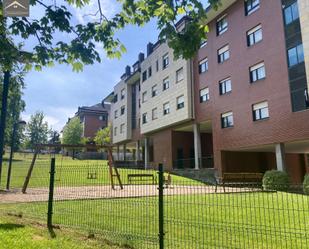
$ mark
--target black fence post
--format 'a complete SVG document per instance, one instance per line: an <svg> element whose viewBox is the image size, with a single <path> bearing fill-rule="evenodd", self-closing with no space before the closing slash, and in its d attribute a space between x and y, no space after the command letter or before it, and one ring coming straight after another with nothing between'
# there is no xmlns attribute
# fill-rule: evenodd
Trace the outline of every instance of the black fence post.
<svg viewBox="0 0 309 249"><path fill-rule="evenodd" d="M50 170L50 174L49 191L48 205L47 222L47 226L50 232L51 231L53 230L53 224L52 220L53 214L53 208L54 190L54 185L55 167L55 158L52 158L51 161Z"/></svg>
<svg viewBox="0 0 309 249"><path fill-rule="evenodd" d="M158 171L159 179L159 188L158 186L159 194L159 234L159 247L160 249L164 249L164 209L164 177L163 164L159 164L159 173Z"/></svg>

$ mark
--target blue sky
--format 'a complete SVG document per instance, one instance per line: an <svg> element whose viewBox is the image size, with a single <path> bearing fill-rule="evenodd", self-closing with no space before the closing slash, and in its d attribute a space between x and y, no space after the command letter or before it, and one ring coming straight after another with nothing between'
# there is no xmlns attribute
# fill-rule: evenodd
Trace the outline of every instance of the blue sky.
<svg viewBox="0 0 309 249"><path fill-rule="evenodd" d="M97 49L102 55L102 63L84 67L83 72L79 73L72 72L71 67L64 65L57 65L51 68L45 68L40 72L32 71L28 73L25 79L26 84L26 88L24 92L24 99L26 102L26 109L22 116L27 121L33 113L39 110L45 113L46 119L52 128L60 131L68 117L73 116L79 106L96 104L100 101L113 90L113 86L120 80L120 77L124 72L126 65L131 65L137 60L138 52L146 52L146 46L149 41L154 42L157 40L158 32L155 27L155 22L151 22L142 28L138 27L128 27L117 35L127 48L127 53L123 55L121 59L109 59L104 56L104 51L100 48L100 44L97 44ZM84 15L95 12L96 6L96 1L92 1L88 8L80 10L76 9L72 9L74 21L82 23L92 18ZM116 12L118 8L116 0L101 0L102 6L104 11L107 16L111 16ZM36 8L29 11L32 19L42 14L42 10ZM30 41L30 46L36 41ZM60 33L58 38L61 39Z"/></svg>

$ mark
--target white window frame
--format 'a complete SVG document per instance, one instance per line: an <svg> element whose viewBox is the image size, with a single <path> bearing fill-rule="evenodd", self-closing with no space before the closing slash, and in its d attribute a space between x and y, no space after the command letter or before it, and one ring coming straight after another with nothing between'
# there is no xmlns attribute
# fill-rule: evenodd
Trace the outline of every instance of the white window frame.
<svg viewBox="0 0 309 249"><path fill-rule="evenodd" d="M262 41L263 40L263 36L262 25L260 24L255 27L251 29L247 32L247 43L248 47L250 47ZM258 31L262 32L261 33L260 39L257 39L257 35L256 37ZM252 36L252 41L251 39Z"/></svg>
<svg viewBox="0 0 309 249"><path fill-rule="evenodd" d="M222 16L218 19L217 18L216 24L217 36L219 36L226 32L228 29L228 27L227 14L226 14ZM219 28L220 27L223 25L219 25L224 19L225 21L225 26L224 24L223 27L220 31Z"/></svg>
<svg viewBox="0 0 309 249"><path fill-rule="evenodd" d="M170 114L170 104L171 103L167 102L163 104L163 115L167 115Z"/></svg>
<svg viewBox="0 0 309 249"><path fill-rule="evenodd" d="M220 81L219 82L219 89L220 95L224 95L230 93L232 90L232 82L230 77L227 78ZM227 84L228 82L230 86L230 90L228 89L227 88Z"/></svg>
<svg viewBox="0 0 309 249"><path fill-rule="evenodd" d="M260 63L259 63L250 67L249 72L250 70L250 82L253 83L266 78L266 71L265 64L266 63L262 62ZM259 75L259 71L262 67L263 68L263 72L264 76L260 78ZM256 78L255 80L253 76L256 76Z"/></svg>
<svg viewBox="0 0 309 249"><path fill-rule="evenodd" d="M222 63L226 61L230 58L230 55L229 44L226 45L218 50L218 63Z"/></svg>
<svg viewBox="0 0 309 249"><path fill-rule="evenodd" d="M233 112L231 111L223 113L221 115L221 126L223 129L226 128L230 128L234 126L234 121ZM227 121L226 126L224 125L225 123L224 121L226 120ZM229 121L230 116L231 118ZM229 123L230 122L232 123Z"/></svg>
<svg viewBox="0 0 309 249"><path fill-rule="evenodd" d="M152 111L152 120L154 120L158 119L158 108L156 107L157 108L153 108Z"/></svg>
<svg viewBox="0 0 309 249"><path fill-rule="evenodd" d="M163 92L164 91L170 88L170 86L169 77L165 77L167 78L163 79L162 88Z"/></svg>
<svg viewBox="0 0 309 249"><path fill-rule="evenodd" d="M210 97L209 91L209 87L206 87L204 88L199 91L200 99L200 103L203 103L209 101Z"/></svg>
<svg viewBox="0 0 309 249"><path fill-rule="evenodd" d="M181 68L176 71L176 83L177 83L183 80L184 78L184 70L182 66ZM180 75L180 79L179 77Z"/></svg>
<svg viewBox="0 0 309 249"><path fill-rule="evenodd" d="M157 84L156 84L152 86L151 93L151 97L156 97L158 95L158 91Z"/></svg>
<svg viewBox="0 0 309 249"><path fill-rule="evenodd" d="M264 101L252 105L253 116L253 120L255 121L264 120L269 118L269 108L268 101ZM263 110L265 111L266 109L266 116L263 116ZM258 115L257 117L257 113L258 111Z"/></svg>
<svg viewBox="0 0 309 249"><path fill-rule="evenodd" d="M176 109L179 110L184 108L185 106L185 99L184 95L180 95L182 96L178 96L176 100Z"/></svg>
<svg viewBox="0 0 309 249"><path fill-rule="evenodd" d="M199 71L199 74L206 73L208 70L208 59L207 57L205 58L200 61L199 62L199 69L198 67ZM202 69L203 69L205 68L205 69L203 72Z"/></svg>
<svg viewBox="0 0 309 249"><path fill-rule="evenodd" d="M142 103L145 103L147 100L147 91L144 91L142 94Z"/></svg>
<svg viewBox="0 0 309 249"><path fill-rule="evenodd" d="M162 69L166 69L169 65L169 55L167 52L164 56L163 54L162 61Z"/></svg>

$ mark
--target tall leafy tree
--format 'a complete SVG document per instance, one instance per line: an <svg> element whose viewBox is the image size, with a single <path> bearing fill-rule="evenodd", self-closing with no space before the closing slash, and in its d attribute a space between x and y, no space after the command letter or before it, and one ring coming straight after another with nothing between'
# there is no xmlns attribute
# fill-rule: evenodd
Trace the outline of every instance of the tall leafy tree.
<svg viewBox="0 0 309 249"><path fill-rule="evenodd" d="M77 145L82 144L82 138L83 128L79 118L77 117L75 117L71 119L70 120L66 125L63 130L62 143L64 144Z"/></svg>
<svg viewBox="0 0 309 249"><path fill-rule="evenodd" d="M50 131L48 127L48 123L44 120L44 113L39 111L32 115L31 116L30 120L28 123L26 129L26 147L29 148L34 149L36 144L45 144L48 142L48 138L50 133Z"/></svg>
<svg viewBox="0 0 309 249"><path fill-rule="evenodd" d="M202 39L206 37L207 29L202 21L206 16L205 1L189 0L118 0L117 2L120 6L120 10L113 17L109 18L103 13L100 0L64 0L60 3L56 1L30 0L31 6L38 6L43 9L42 15L34 18L12 18L8 19L3 17L3 10L2 1L0 1L0 65L4 66L5 70L10 70L14 63L26 63L28 70L33 64L37 70L43 66L53 65L55 61L72 65L74 70L81 71L84 64L91 64L96 61L100 62L100 55L96 49L95 43L100 43L109 57L119 57L127 50L115 34L128 25L142 26L154 18L157 20L157 29L161 30L160 38L168 40L170 46L174 49L176 56L191 57L197 50ZM84 8L97 2L97 10L88 14L94 17L85 23L76 23L72 18L72 7ZM180 33L176 24L178 19L187 15L187 26ZM220 0L209 0L208 2L215 8L219 5ZM66 40L57 38L56 33L61 33ZM37 41L33 44L33 38ZM20 39L15 39L16 35Z"/></svg>

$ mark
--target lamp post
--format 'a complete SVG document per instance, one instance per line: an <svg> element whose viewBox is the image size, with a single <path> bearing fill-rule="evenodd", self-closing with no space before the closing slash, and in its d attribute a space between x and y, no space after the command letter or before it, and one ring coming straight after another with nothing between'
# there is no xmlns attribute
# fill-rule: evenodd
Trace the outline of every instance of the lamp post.
<svg viewBox="0 0 309 249"><path fill-rule="evenodd" d="M26 125L26 122L24 121L19 121L15 123L14 123L13 127L13 131L11 141L11 147L9 161L7 176L7 180L6 189L9 190L10 186L11 175L12 165L13 155L14 151L15 139L17 130L19 125Z"/></svg>

